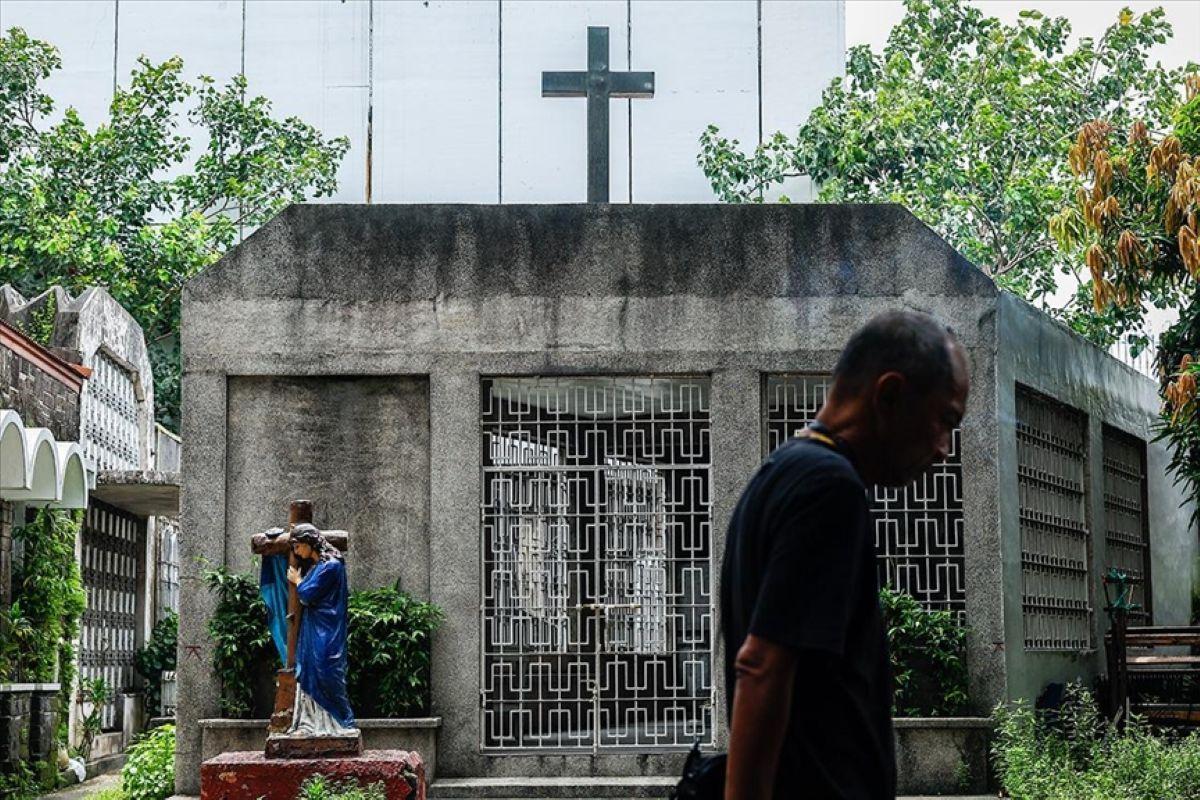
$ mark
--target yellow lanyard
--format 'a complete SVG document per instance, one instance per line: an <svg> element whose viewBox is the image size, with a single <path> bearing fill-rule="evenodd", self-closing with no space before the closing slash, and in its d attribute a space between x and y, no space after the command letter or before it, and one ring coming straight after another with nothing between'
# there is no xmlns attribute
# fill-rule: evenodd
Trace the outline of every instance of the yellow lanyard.
<svg viewBox="0 0 1200 800"><path fill-rule="evenodd" d="M808 438L819 442L836 451L839 450L837 442L833 439L826 435L806 427L795 434L798 438Z"/></svg>

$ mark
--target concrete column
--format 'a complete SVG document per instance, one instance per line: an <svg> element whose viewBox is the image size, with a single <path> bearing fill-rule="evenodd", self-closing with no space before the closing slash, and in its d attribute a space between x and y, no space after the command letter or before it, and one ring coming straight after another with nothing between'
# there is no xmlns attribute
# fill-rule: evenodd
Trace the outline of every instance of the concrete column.
<svg viewBox="0 0 1200 800"><path fill-rule="evenodd" d="M430 600L442 608L446 618L432 640L432 713L443 718L438 747L438 771L445 776L480 774L480 674L481 610L480 473L480 377L475 370L442 371L430 375L430 497L429 562L431 566Z"/></svg>
<svg viewBox="0 0 1200 800"><path fill-rule="evenodd" d="M7 609L11 603L12 534L13 508L10 503L0 501L0 609Z"/></svg>
<svg viewBox="0 0 1200 800"><path fill-rule="evenodd" d="M1002 364L985 338L984 346L970 349L972 387L960 435L966 608L968 631L968 681L972 712L985 715L1007 695L1006 651L1010 648L1022 648L1020 604L1020 547L1017 508L1015 416L1015 398L1011 372L1001 375ZM1005 576L1012 580L1006 608ZM998 497L1013 498L1001 507Z"/></svg>
<svg viewBox="0 0 1200 800"><path fill-rule="evenodd" d="M727 748L728 722L726 718L725 654L720 622L721 570L728 524L741 493L762 459L763 420L762 415L762 378L758 370L733 368L718 371L712 375L711 393L712 497L712 577L714 656L714 722L716 730L715 744L720 749Z"/></svg>
<svg viewBox="0 0 1200 800"><path fill-rule="evenodd" d="M180 539L181 560L180 595L180 625L177 656L178 704L177 708L176 793L198 796L201 743L200 719L219 715L220 687L212 668L213 645L206 628L217 601L204 587L202 572L225 564L227 377L222 373L188 373L184 374L182 385L183 437L189 443L183 454L182 471L187 478L181 500L182 509Z"/></svg>

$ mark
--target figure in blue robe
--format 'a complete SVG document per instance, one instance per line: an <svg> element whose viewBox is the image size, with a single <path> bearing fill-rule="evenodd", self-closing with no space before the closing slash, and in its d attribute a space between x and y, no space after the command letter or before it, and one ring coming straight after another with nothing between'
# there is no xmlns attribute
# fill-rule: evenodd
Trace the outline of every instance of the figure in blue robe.
<svg viewBox="0 0 1200 800"><path fill-rule="evenodd" d="M290 536L291 545L297 556L313 565L304 574L295 568L288 568L288 580L297 585L297 592L302 608L296 652L297 693L290 735L337 735L354 731L356 723L346 692L346 652L348 585L345 565L341 555L312 525L301 524L294 527Z"/></svg>

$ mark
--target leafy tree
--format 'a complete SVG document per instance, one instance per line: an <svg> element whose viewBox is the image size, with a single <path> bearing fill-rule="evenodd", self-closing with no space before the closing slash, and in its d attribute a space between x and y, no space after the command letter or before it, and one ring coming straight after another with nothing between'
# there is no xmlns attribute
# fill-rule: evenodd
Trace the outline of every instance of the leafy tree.
<svg viewBox="0 0 1200 800"><path fill-rule="evenodd" d="M237 76L223 86L206 77L186 82L179 57L155 64L140 58L127 86L115 91L107 121L90 130L71 107L53 123L54 102L40 86L61 64L57 49L14 28L0 36L0 283L8 282L30 295L57 284L73 292L101 284L138 319L151 345L159 417L168 427L178 428L178 404L180 293L183 283L238 241L239 233L263 223L290 203L334 192L336 170L349 145L346 137L328 138L298 118L276 119L266 98L247 98L245 77ZM178 127L185 114L206 141L196 152Z"/></svg>
<svg viewBox="0 0 1200 800"><path fill-rule="evenodd" d="M836 78L823 94L822 102L794 134L776 133L748 154L712 125L702 136L698 160L719 198L731 202L762 202L766 190L793 176L811 176L822 202L900 202L1006 287L1031 300L1049 304L1060 271L1082 279L1076 265L1057 252L1045 222L1071 195L1072 177L1064 161L1079 126L1098 117L1120 124L1139 117L1153 127L1165 121L1181 75L1149 61L1150 48L1167 40L1172 31L1161 8L1136 16L1126 9L1098 41L1086 37L1069 49L1070 23L1025 10L1016 25L1006 25L959 0L906 0L906 14L891 32L881 54L864 45L848 49L844 78ZM1102 340L1110 338L1111 320L1097 325L1074 300L1062 312L1076 320L1076 326Z"/></svg>
<svg viewBox="0 0 1200 800"><path fill-rule="evenodd" d="M1186 78L1184 96L1177 98L1169 131L1157 134L1141 119L1121 127L1099 119L1083 126L1069 152L1068 165L1077 182L1073 201L1052 218L1050 227L1064 252L1090 271L1091 300L1097 309L1114 316L1139 317L1148 304L1179 309L1178 320L1159 338L1158 367L1165 407L1162 434L1172 446L1172 466L1193 496L1200 487L1200 401L1197 396L1197 378L1200 374L1200 74Z"/></svg>

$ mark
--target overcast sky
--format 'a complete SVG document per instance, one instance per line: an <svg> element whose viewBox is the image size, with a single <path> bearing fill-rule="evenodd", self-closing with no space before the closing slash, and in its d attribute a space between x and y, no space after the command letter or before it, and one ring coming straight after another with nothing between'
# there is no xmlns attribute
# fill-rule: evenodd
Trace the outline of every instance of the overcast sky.
<svg viewBox="0 0 1200 800"><path fill-rule="evenodd" d="M1019 11L1032 7L1050 16L1066 17L1071 21L1073 35L1099 37L1108 25L1115 21L1120 10L1127 5L1137 14L1158 6L1163 6L1174 29L1174 39L1158 48L1158 55L1165 66L1179 66L1190 60L1200 63L1200 0L1161 0L1157 2L1137 2L1106 0L976 0L972 3L987 14L1009 23L1017 21ZM878 50L885 43L889 30L903 16L903 3L899 0L846 0L846 46L866 43Z"/></svg>

